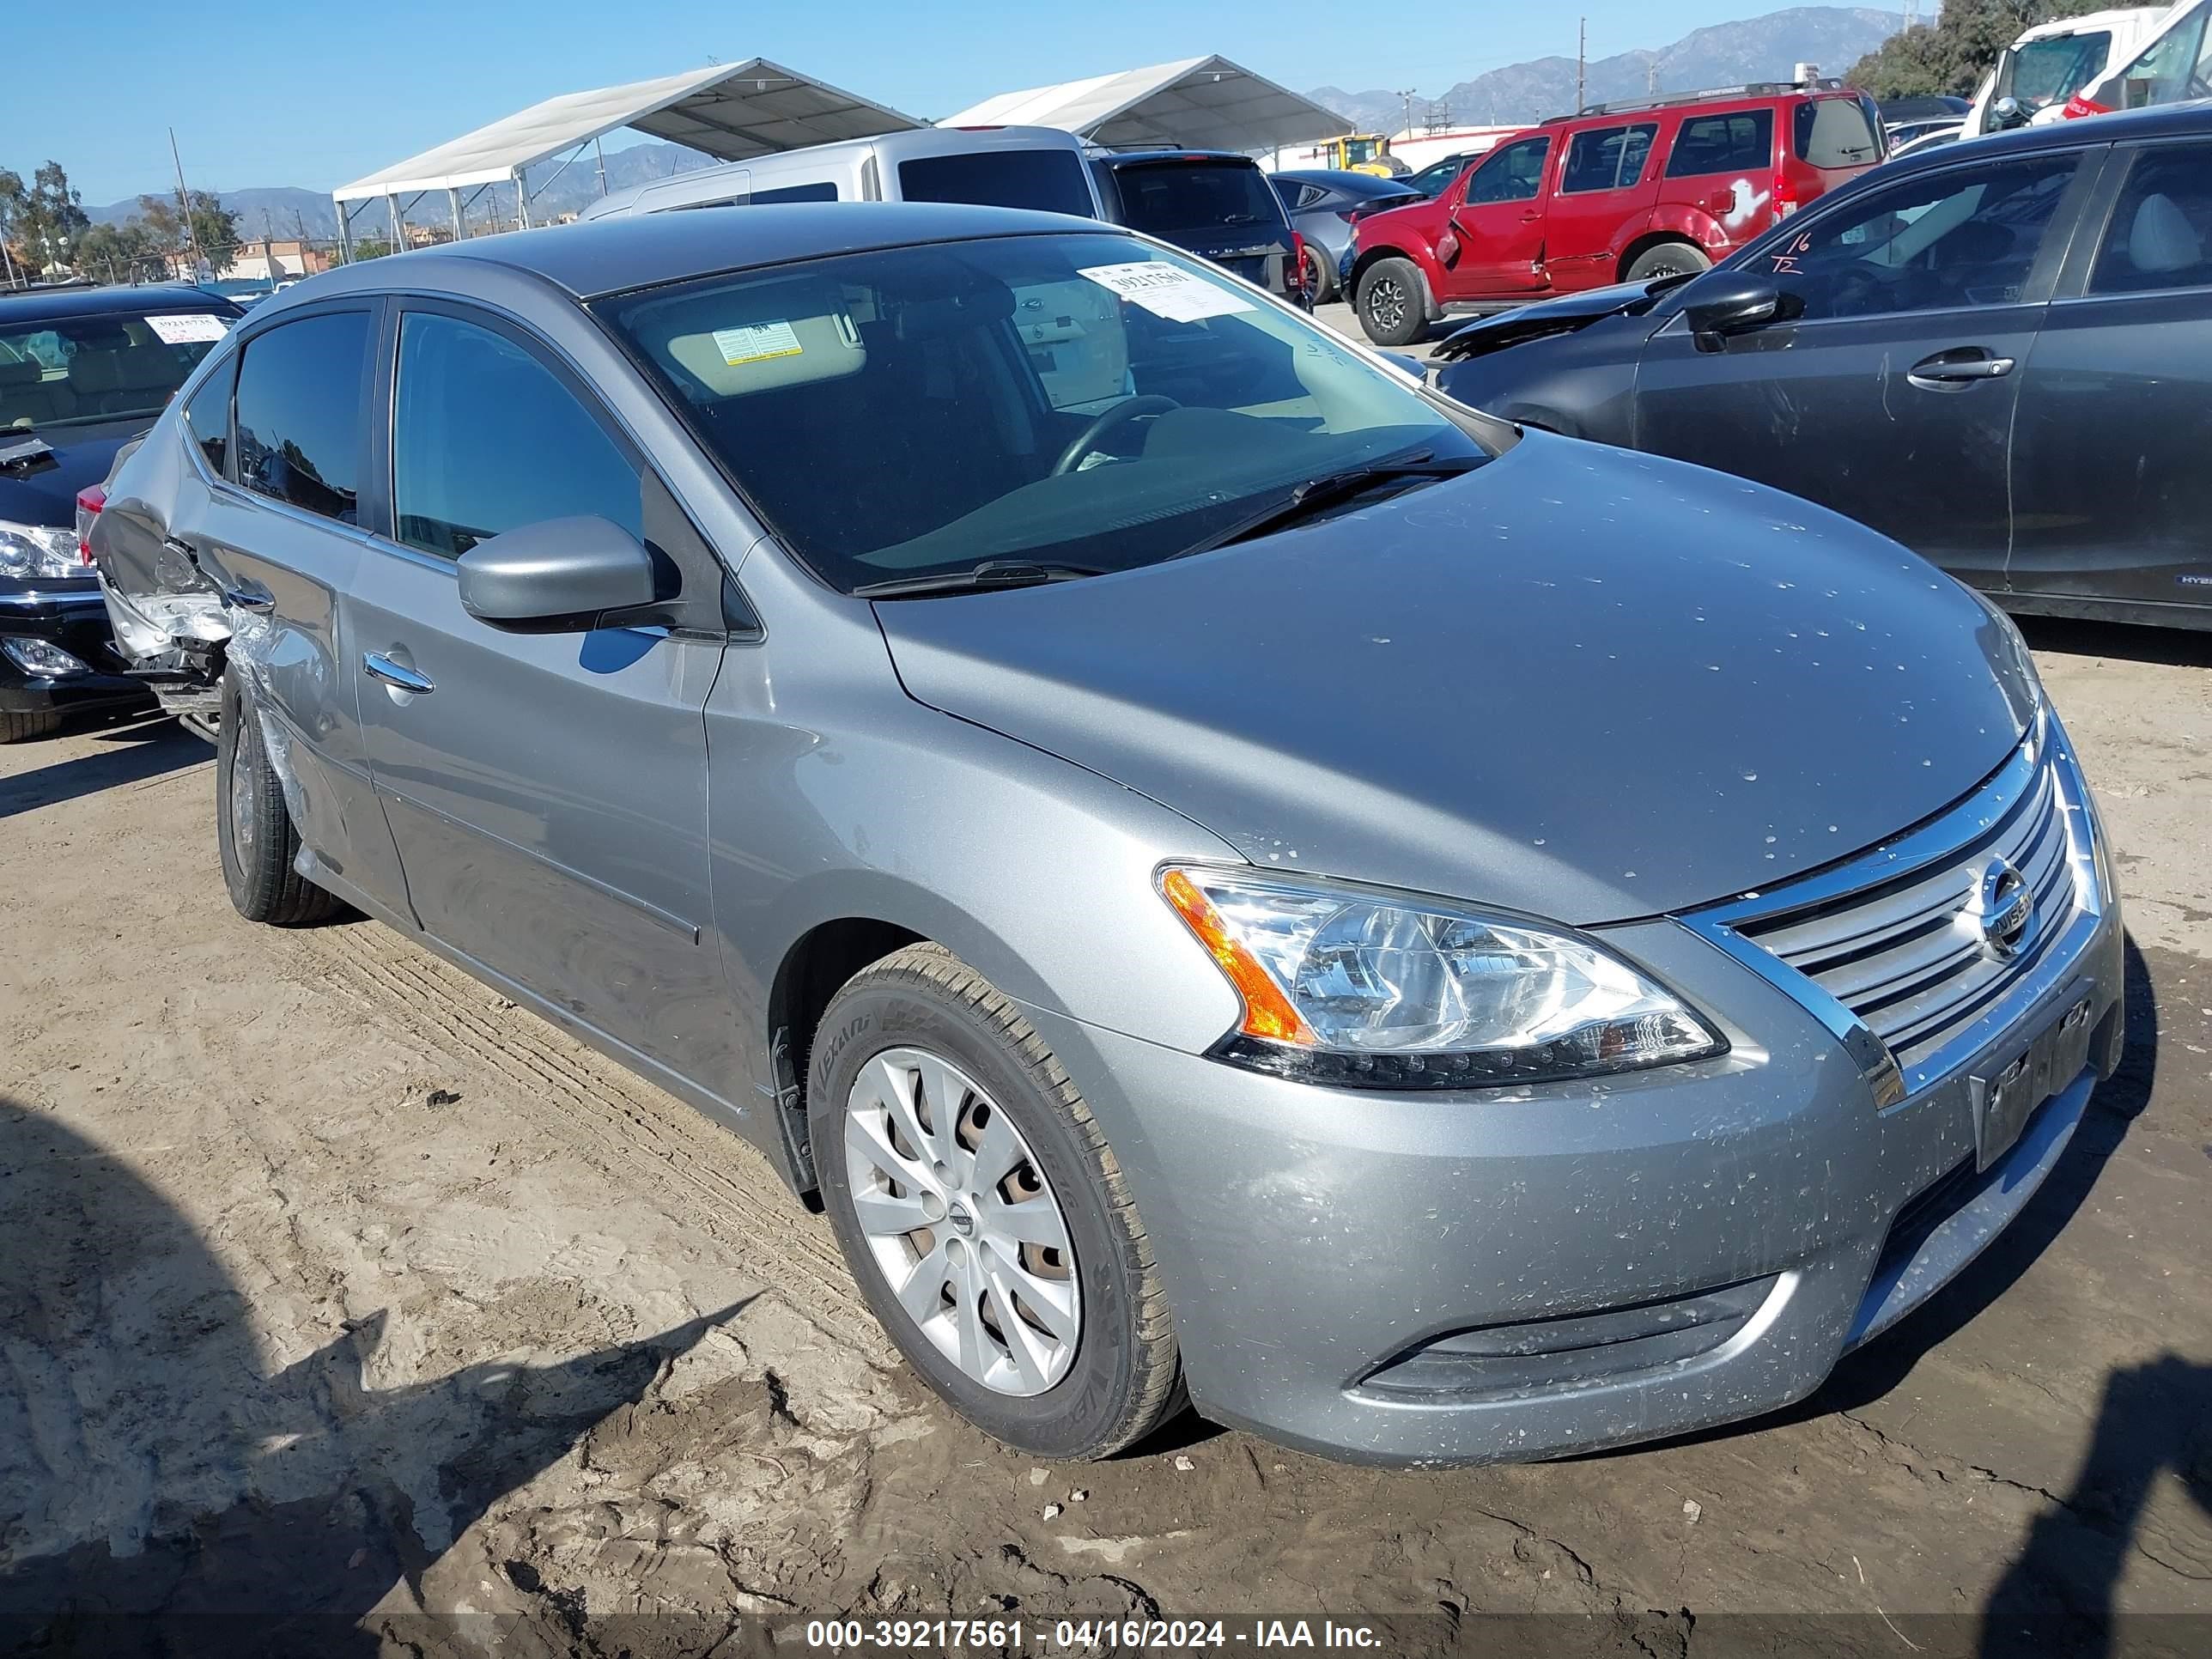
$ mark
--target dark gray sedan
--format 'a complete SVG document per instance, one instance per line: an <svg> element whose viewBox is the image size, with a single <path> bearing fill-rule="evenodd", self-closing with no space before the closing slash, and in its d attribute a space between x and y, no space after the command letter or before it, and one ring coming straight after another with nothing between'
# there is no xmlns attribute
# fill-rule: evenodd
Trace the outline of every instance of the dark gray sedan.
<svg viewBox="0 0 2212 1659"><path fill-rule="evenodd" d="M1307 294L1316 305L1338 297L1338 269L1352 240L1352 228L1362 216L1425 199L1403 180L1339 170L1280 171L1269 179L1304 247Z"/></svg>
<svg viewBox="0 0 2212 1659"><path fill-rule="evenodd" d="M93 544L109 602L175 697L218 702L217 850L238 910L282 925L357 906L699 1106L821 1200L871 1304L921 1377L991 1433L1038 1454L1099 1456L1133 1443L1182 1405L1334 1454L1398 1462L1528 1458L1680 1432L1790 1402L1947 1281L2031 1199L2120 1048L2120 908L2088 790L2009 623L1896 544L1820 509L1704 471L1515 428L1446 402L1286 307L1157 240L1074 219L968 208L863 204L716 209L483 239L321 276L256 310L114 476Z"/></svg>
<svg viewBox="0 0 2212 1659"><path fill-rule="evenodd" d="M2198 104L2023 131L1893 161L1818 203L1704 276L1565 295L1468 326L1439 347L1438 385L1453 397L1515 420L1700 463L1798 493L1878 529L2017 611L2212 629L2212 475L2203 460L2212 436L2212 105Z"/></svg>

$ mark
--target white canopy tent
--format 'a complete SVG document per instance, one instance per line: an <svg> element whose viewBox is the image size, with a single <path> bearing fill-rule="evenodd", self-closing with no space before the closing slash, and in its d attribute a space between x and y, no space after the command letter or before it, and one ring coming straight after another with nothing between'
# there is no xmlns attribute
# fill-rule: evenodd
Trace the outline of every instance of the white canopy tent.
<svg viewBox="0 0 2212 1659"><path fill-rule="evenodd" d="M896 111L758 58L740 64L710 65L673 76L552 98L332 191L342 237L350 255L353 204L382 199L390 208L395 244L402 240L405 211L426 192L442 190L447 195L457 236L463 230L465 189L474 197L495 183L515 185L521 223L530 222L530 204L583 152L609 132L627 128L730 161L812 144L912 129L924 125ZM532 191L526 181L528 167L562 156L560 168Z"/></svg>
<svg viewBox="0 0 2212 1659"><path fill-rule="evenodd" d="M1352 132L1354 124L1334 112L1217 55L997 95L938 123L939 126L1035 125L1059 128L1110 148L1159 146L1255 151L1303 143Z"/></svg>

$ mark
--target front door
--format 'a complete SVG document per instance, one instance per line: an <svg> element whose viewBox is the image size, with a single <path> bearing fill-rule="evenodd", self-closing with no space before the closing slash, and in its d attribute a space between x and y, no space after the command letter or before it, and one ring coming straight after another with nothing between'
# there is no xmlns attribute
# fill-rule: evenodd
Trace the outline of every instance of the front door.
<svg viewBox="0 0 2212 1659"><path fill-rule="evenodd" d="M1553 141L1548 134L1504 143L1452 190L1464 192L1455 200L1449 191L1447 232L1437 246L1438 260L1445 273L1444 290L1437 297L1444 302L1533 293L1545 288L1545 174Z"/></svg>
<svg viewBox="0 0 2212 1659"><path fill-rule="evenodd" d="M391 428L389 533L369 546L347 600L347 631L371 765L420 925L433 938L598 1032L720 1094L732 1088L727 996L708 908L703 707L720 662L722 641L644 628L537 634L495 629L469 616L460 605L454 561L480 540L537 520L595 514L644 538L644 495L650 474L584 391L515 331L459 309L411 301L398 316Z"/></svg>
<svg viewBox="0 0 2212 1659"><path fill-rule="evenodd" d="M1806 217L1754 257L1682 289L1679 305L1694 305L1698 288L1752 272L1771 276L1784 295L1785 319L1717 343L1696 340L1680 312L1648 344L1638 380L1636 446L1765 482L1861 520L1980 587L2001 586L2009 534L2008 454L2021 364L2028 358L2057 270L2079 155L2070 152L1948 167Z"/></svg>
<svg viewBox="0 0 2212 1659"><path fill-rule="evenodd" d="M2022 372L2013 473L2016 522L2008 584L2018 593L2212 607L2212 469L2206 465L2206 411L2212 409L2212 144L2199 141L2145 148L2135 154L2078 296L2056 300Z"/></svg>

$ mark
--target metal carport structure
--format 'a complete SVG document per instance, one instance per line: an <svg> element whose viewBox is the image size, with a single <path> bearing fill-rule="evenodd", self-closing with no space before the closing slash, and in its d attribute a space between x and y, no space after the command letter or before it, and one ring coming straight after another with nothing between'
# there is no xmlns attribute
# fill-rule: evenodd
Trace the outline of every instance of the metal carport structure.
<svg viewBox="0 0 2212 1659"><path fill-rule="evenodd" d="M345 254L351 258L353 204L383 199L391 210L395 248L404 243L404 214L425 193L445 191L459 236L466 205L493 184L513 183L521 224L530 224L530 203L605 134L625 128L697 149L721 161L735 161L803 146L911 129L925 125L904 114L757 57L736 64L713 64L674 76L554 97L332 191ZM562 156L561 166L532 191L526 180L527 168Z"/></svg>
<svg viewBox="0 0 2212 1659"><path fill-rule="evenodd" d="M1208 56L998 95L937 123L939 126L1035 125L1062 129L1109 148L1164 147L1259 151L1351 133L1354 123L1312 100L1219 56Z"/></svg>

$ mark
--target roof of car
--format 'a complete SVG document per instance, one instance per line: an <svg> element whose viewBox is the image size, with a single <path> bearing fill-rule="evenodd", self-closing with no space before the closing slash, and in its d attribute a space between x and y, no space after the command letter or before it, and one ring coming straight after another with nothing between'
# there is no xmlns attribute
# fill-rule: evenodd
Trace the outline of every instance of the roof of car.
<svg viewBox="0 0 2212 1659"><path fill-rule="evenodd" d="M1161 147L1134 150L1115 150L1097 153L1095 159L1110 167L1184 161L1203 161L1242 164L1257 167L1257 161L1240 152L1171 147Z"/></svg>
<svg viewBox="0 0 2212 1659"><path fill-rule="evenodd" d="M2200 136L2212 131L2212 100L2200 100L2102 115L1974 137L1911 155L1895 158L1860 178L1895 179L1904 170L1948 166L1961 161L2002 154L2029 153L2140 141L2170 137Z"/></svg>
<svg viewBox="0 0 2212 1659"><path fill-rule="evenodd" d="M483 237L343 267L292 290L285 298L301 304L343 291L403 289L431 262L483 262L532 273L580 298L673 283L730 270L764 267L846 253L956 240L1087 230L1108 234L1111 228L1086 219L1046 212L958 204L900 203L818 203L723 206L612 216L585 222Z"/></svg>
<svg viewBox="0 0 2212 1659"><path fill-rule="evenodd" d="M0 323L15 323L73 317L189 309L234 311L232 301L185 284L149 284L136 286L60 287L0 294Z"/></svg>
<svg viewBox="0 0 2212 1659"><path fill-rule="evenodd" d="M1345 170L1310 169L1307 170L1285 170L1271 174L1273 179L1334 189L1380 194L1404 190L1403 179Z"/></svg>

